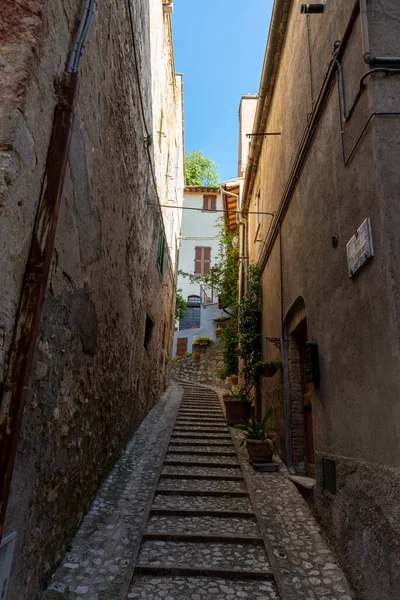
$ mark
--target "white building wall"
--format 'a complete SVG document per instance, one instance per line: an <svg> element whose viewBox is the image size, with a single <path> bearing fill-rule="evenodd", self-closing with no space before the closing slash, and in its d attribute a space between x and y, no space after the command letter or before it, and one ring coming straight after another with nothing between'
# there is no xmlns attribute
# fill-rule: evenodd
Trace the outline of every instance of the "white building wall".
<svg viewBox="0 0 400 600"><path fill-rule="evenodd" d="M187 208L197 208L202 209L203 205L203 192L185 192L183 205L184 207L182 221L182 234L179 257L179 270L188 273L194 273L195 249L196 246L211 247L211 265L215 263L217 259L219 247L219 235L218 220L222 218L223 213L219 212L191 210L184 210ZM190 295L200 295L200 288L199 284L194 284L186 277L178 275L178 289L182 289L182 294L185 299ZM222 198L218 193L216 206L217 210L222 210Z"/></svg>

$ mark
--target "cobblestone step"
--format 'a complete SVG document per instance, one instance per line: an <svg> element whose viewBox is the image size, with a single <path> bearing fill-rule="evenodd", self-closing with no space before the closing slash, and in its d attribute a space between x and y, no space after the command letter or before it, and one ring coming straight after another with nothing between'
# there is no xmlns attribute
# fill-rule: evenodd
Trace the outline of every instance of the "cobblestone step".
<svg viewBox="0 0 400 600"><path fill-rule="evenodd" d="M203 456L223 456L236 457L236 453L233 451L217 450L219 451L209 450L192 450L186 449L180 450L176 449L172 449L168 448L167 454L175 455L179 455L186 454L184 455Z"/></svg>
<svg viewBox="0 0 400 600"><path fill-rule="evenodd" d="M239 464L238 460L236 456L229 456L222 458L217 455L210 454L206 456L208 457L203 456L203 458L198 458L196 454L188 453L179 453L167 458L164 464L171 464L171 461L182 461L186 463L193 464L193 466L200 466L212 464L216 464L221 467L225 467L233 464L238 465Z"/></svg>
<svg viewBox="0 0 400 600"><path fill-rule="evenodd" d="M171 438L172 441L176 441L177 438L187 440L185 441L196 440L200 440L204 441L204 440L227 441L231 441L229 434L224 435L220 433L211 433L207 432L206 434L185 432L181 433L172 433Z"/></svg>
<svg viewBox="0 0 400 600"><path fill-rule="evenodd" d="M216 449L224 450L228 450L234 447L227 442L213 442L209 441L205 442L201 441L198 442L188 441L187 442L171 441L169 445L169 448L183 452L190 450L218 450Z"/></svg>
<svg viewBox="0 0 400 600"><path fill-rule="evenodd" d="M259 546L263 544L263 537L255 535L253 536L249 535L245 536L241 535L207 535L207 533L199 534L161 533L154 533L150 531L146 531L143 536L143 541L162 541L175 542L198 543L213 543L236 544Z"/></svg>
<svg viewBox="0 0 400 600"><path fill-rule="evenodd" d="M241 544L221 543L202 543L158 541L144 541L141 547L138 560L138 565L175 569L186 568L192 568L197 570L210 569L220 569L237 570L237 565L241 566L240 572L247 572L255 577L259 574L263 573L270 577L270 565L263 545L255 546L249 546ZM175 574L183 574L181 571Z"/></svg>
<svg viewBox="0 0 400 600"><path fill-rule="evenodd" d="M193 482L185 480L187 481L179 482L179 485L159 486L156 492L157 495L180 495L200 497L212 496L215 497L222 497L229 495L232 497L248 497L248 493L244 488L244 484L241 490L232 485L232 487L229 486L229 481L224 487L218 481L218 489L213 489L210 487L209 489L189 487Z"/></svg>
<svg viewBox="0 0 400 600"><path fill-rule="evenodd" d="M175 460L169 459L164 462L164 465L178 466L199 467L206 467L216 469L224 468L225 469L240 469L240 465L237 463L233 463L227 462L223 463L208 461L203 461L185 460L181 459L179 460Z"/></svg>
<svg viewBox="0 0 400 600"><path fill-rule="evenodd" d="M232 471L226 471L220 472L220 469L211 471L206 468L198 468L195 470L191 467L188 468L184 467L179 468L175 467L164 467L163 471L161 474L160 479L172 479L181 480L181 479L217 481L244 481L244 477L240 475L232 475Z"/></svg>
<svg viewBox="0 0 400 600"><path fill-rule="evenodd" d="M239 476L239 472L236 472L229 468L208 467L209 465L194 468L191 463L190 465L178 466L174 466L164 465L161 476L162 478L171 474L173 475L175 479L184 479L186 478L191 479L195 478L196 479L228 481L243 480L242 476Z"/></svg>
<svg viewBox="0 0 400 600"><path fill-rule="evenodd" d="M194 433L192 434L199 433L222 433L228 430L225 426L212 426L214 427L200 426L185 427L181 425L174 428L174 433Z"/></svg>
<svg viewBox="0 0 400 600"><path fill-rule="evenodd" d="M167 508L160 508L152 507L149 515L178 516L183 517L202 516L224 518L239 518L243 519L247 518L251 519L255 519L255 513L251 511L229 510L216 510L193 508L189 509Z"/></svg>
<svg viewBox="0 0 400 600"><path fill-rule="evenodd" d="M214 574L210 577L200 576L195 577L185 576L176 576L171 577L165 576L156 578L152 575L140 575L136 574L133 581L132 591L127 596L128 600L159 600L163 598L167 600L223 600L227 598L231 600L274 600L279 599L274 581L260 581L254 582L247 580L242 581L219 577Z"/></svg>
<svg viewBox="0 0 400 600"><path fill-rule="evenodd" d="M182 510L189 511L193 510L200 511L235 512L248 513L252 513L253 509L250 501L248 497L233 497L222 494L218 497L213 497L191 496L189 497L181 495L165 496L156 496L152 506L152 510Z"/></svg>
<svg viewBox="0 0 400 600"><path fill-rule="evenodd" d="M222 517L187 514L183 516L169 515L151 515L147 524L145 532L148 533L168 535L186 535L207 536L206 540L199 539L193 540L170 540L174 541L200 542L205 541L213 542L212 536L229 536L229 543L233 542L242 536L249 536L256 537L262 545L262 540L254 514L251 518L231 517ZM223 541L215 539L214 542Z"/></svg>

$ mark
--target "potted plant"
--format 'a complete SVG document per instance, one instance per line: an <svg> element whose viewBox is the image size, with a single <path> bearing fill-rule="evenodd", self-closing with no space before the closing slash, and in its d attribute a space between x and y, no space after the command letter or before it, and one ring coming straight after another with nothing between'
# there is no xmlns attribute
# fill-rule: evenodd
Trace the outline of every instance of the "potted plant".
<svg viewBox="0 0 400 600"><path fill-rule="evenodd" d="M198 336L194 338L193 343L195 345L203 346L207 346L214 342L213 341L211 338L210 338L206 336Z"/></svg>
<svg viewBox="0 0 400 600"><path fill-rule="evenodd" d="M221 328L218 327L216 330L216 336L218 337L220 336L222 331Z"/></svg>
<svg viewBox="0 0 400 600"><path fill-rule="evenodd" d="M268 421L271 419L273 412L272 406L267 412L263 420L259 421L255 419L249 420L245 425L235 425L236 428L243 432L242 446L246 441L246 446L250 459L252 463L261 462L271 462L274 452L274 445L271 433L276 430L268 426Z"/></svg>
<svg viewBox="0 0 400 600"><path fill-rule="evenodd" d="M198 361L198 359L199 361L201 356L200 353L194 353L194 359Z"/></svg>
<svg viewBox="0 0 400 600"><path fill-rule="evenodd" d="M232 387L233 386L237 386L238 384L238 375L234 374L230 376L231 378Z"/></svg>
<svg viewBox="0 0 400 600"><path fill-rule="evenodd" d="M246 395L240 392L240 389L237 393L224 395L223 398L226 411L226 419L227 425L231 426L236 424L245 423L249 420L252 406L252 403L248 399Z"/></svg>
<svg viewBox="0 0 400 600"><path fill-rule="evenodd" d="M264 377L271 377L275 375L283 366L282 362L278 361L260 361L255 364L255 368L257 373Z"/></svg>

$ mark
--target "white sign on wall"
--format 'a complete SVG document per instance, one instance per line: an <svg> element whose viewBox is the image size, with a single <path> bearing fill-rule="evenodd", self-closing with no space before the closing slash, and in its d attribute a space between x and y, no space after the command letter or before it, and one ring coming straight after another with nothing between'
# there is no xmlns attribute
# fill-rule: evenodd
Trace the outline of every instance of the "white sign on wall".
<svg viewBox="0 0 400 600"><path fill-rule="evenodd" d="M374 257L374 251L373 247L371 223L369 217L363 221L363 222L353 237L349 241L346 246L347 252L347 258L349 274L350 278L354 277L366 263Z"/></svg>

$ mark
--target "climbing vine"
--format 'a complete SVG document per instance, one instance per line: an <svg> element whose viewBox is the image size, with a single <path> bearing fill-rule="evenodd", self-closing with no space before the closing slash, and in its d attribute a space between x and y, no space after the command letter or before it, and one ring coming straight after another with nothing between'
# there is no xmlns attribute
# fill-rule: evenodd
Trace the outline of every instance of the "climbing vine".
<svg viewBox="0 0 400 600"><path fill-rule="evenodd" d="M239 316L239 327L238 336L240 351L240 355L244 362L244 365L242 373L244 381L240 389L240 394L248 394L257 382L257 364L261 359L262 354L260 341L261 319L261 291L262 291L259 267L256 265L250 265L248 269L248 284L247 291L241 301L238 312Z"/></svg>

